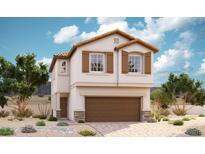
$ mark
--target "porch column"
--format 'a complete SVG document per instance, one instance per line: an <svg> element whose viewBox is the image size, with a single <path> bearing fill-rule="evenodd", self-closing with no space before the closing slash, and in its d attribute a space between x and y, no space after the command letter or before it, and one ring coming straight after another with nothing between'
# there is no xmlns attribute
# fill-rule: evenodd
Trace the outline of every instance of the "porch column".
<svg viewBox="0 0 205 154"><path fill-rule="evenodd" d="M143 103L142 116L143 114L142 119L143 121L147 121L151 116L150 100L150 90L147 90L146 94L143 98Z"/></svg>

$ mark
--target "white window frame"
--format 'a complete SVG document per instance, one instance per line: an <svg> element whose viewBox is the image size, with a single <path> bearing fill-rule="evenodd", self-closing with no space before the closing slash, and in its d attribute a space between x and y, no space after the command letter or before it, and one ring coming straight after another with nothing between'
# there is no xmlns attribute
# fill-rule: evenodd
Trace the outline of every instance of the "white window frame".
<svg viewBox="0 0 205 154"><path fill-rule="evenodd" d="M59 74L63 75L68 73L68 65L67 60L60 60L59 65ZM62 63L65 62L66 64L65 63L66 71L65 72L61 72Z"/></svg>
<svg viewBox="0 0 205 154"><path fill-rule="evenodd" d="M105 73L106 66L105 65L105 54L101 53L90 53L89 56L89 72L94 73ZM92 71L91 68L91 56L94 55L102 55L103 57L103 71Z"/></svg>
<svg viewBox="0 0 205 154"><path fill-rule="evenodd" d="M143 74L143 56L138 54L128 54L128 73L131 74ZM139 57L140 57L140 72L130 72L129 69L129 57L132 57L130 56Z"/></svg>

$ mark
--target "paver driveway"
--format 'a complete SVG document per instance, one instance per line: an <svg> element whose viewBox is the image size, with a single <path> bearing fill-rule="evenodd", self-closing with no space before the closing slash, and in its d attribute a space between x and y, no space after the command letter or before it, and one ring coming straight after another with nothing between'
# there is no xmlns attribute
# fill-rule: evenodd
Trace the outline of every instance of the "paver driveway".
<svg viewBox="0 0 205 154"><path fill-rule="evenodd" d="M185 132L187 128L198 128L202 131L202 135L205 136L205 118L197 118L196 120L186 121L183 126L175 126L166 122L151 123L143 122L135 123L137 122L104 122L92 123L88 123L88 124L99 132L104 136L111 137L173 137L188 136L183 133Z"/></svg>

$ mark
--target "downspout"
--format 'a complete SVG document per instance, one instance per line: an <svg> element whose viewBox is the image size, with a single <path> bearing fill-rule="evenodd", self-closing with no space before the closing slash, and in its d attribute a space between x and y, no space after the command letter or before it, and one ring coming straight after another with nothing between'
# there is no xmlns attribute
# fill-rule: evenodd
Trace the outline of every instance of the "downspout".
<svg viewBox="0 0 205 154"><path fill-rule="evenodd" d="M117 74L117 76L116 76L117 78L116 81L117 79L116 83L118 88L119 84L119 50L117 49L115 49L117 53L117 72L116 70Z"/></svg>

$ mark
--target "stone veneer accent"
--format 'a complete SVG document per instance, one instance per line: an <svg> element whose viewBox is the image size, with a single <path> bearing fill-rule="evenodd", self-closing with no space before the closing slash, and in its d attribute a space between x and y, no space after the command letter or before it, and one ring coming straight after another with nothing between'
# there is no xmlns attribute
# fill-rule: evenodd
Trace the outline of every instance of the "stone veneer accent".
<svg viewBox="0 0 205 154"><path fill-rule="evenodd" d="M151 111L142 111L142 118L143 116L142 120L145 121L149 120L151 116Z"/></svg>
<svg viewBox="0 0 205 154"><path fill-rule="evenodd" d="M61 118L61 111L60 110L56 110L56 118Z"/></svg>
<svg viewBox="0 0 205 154"><path fill-rule="evenodd" d="M74 111L74 117L75 121L79 122L77 121L81 120L84 120L85 122L85 111Z"/></svg>

